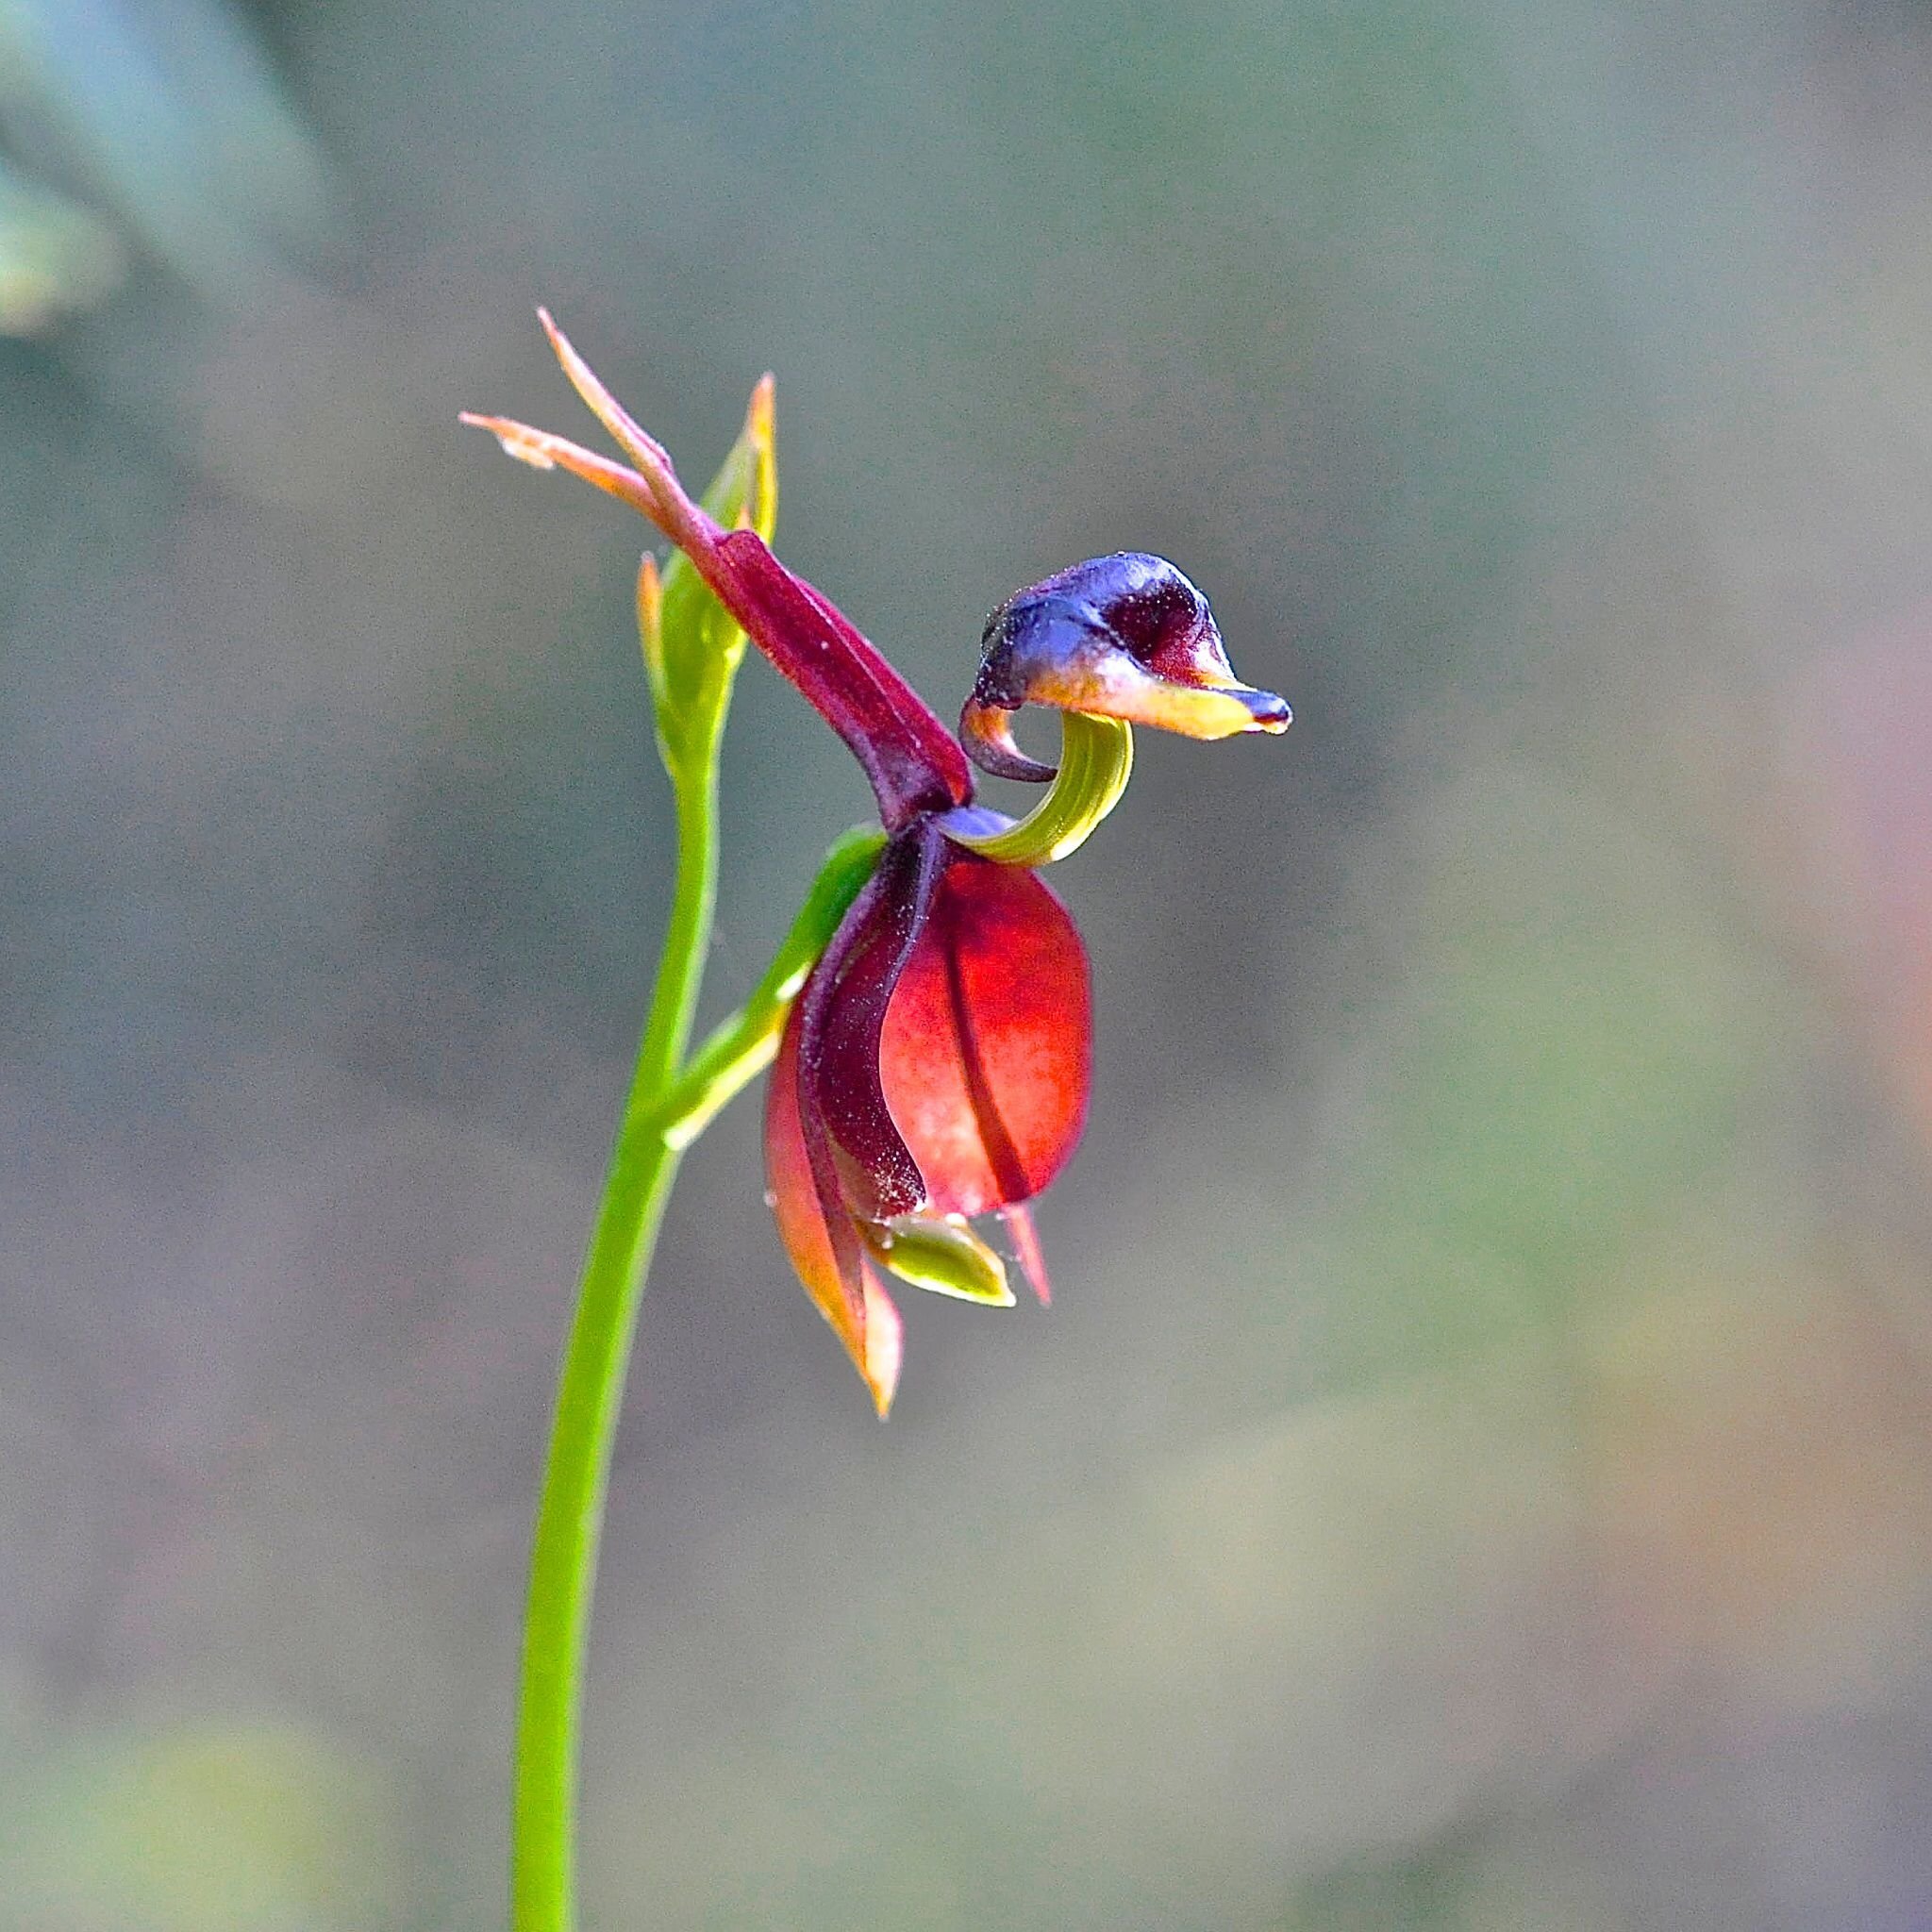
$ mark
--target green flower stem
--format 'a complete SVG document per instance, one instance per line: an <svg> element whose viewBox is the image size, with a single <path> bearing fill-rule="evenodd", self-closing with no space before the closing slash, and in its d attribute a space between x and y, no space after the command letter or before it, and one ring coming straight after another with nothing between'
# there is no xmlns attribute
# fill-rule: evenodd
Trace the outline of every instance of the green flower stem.
<svg viewBox="0 0 1932 1932"><path fill-rule="evenodd" d="M512 1825L512 1893L514 1932L571 1932L575 1924L575 1856L578 1742L591 1606L617 1418L641 1296L662 1213L683 1152L732 1096L771 1061L791 1000L876 862L884 835L862 827L836 841L774 962L742 1009L710 1034L682 1074L674 1077L688 1042L714 910L717 861L715 739L675 780L678 828L677 878L650 1012L587 1258L563 1360L535 1533L522 1659Z"/></svg>
<svg viewBox="0 0 1932 1932"><path fill-rule="evenodd" d="M773 1060L791 1003L838 925L876 866L886 835L875 827L860 826L844 833L829 849L806 901L762 978L740 1010L708 1036L653 1113L652 1127L677 1153L692 1143L723 1107Z"/></svg>
<svg viewBox="0 0 1932 1932"><path fill-rule="evenodd" d="M579 1729L590 1616L615 1430L643 1284L678 1158L648 1122L688 1038L711 925L717 872L716 766L713 759L675 789L678 833L676 882L649 1015L588 1254L563 1359L534 1536L521 1670L512 1820L512 1923L517 1932L570 1932L575 1924L575 1854Z"/></svg>

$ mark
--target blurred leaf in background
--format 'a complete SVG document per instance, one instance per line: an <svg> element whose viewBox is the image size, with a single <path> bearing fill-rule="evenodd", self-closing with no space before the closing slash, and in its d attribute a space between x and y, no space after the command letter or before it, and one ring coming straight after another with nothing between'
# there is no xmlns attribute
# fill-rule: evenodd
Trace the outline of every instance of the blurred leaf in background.
<svg viewBox="0 0 1932 1932"><path fill-rule="evenodd" d="M137 1925L150 1932L251 1932L271 1926L358 1932L382 1922L393 1893L399 1848L379 1775L297 1727L196 1718L96 1738L76 1738L60 1765L35 1767L31 1790L16 1795L0 1836L0 1854L8 1877L0 1924L12 1927L58 1926L65 1932L111 1932Z"/></svg>
<svg viewBox="0 0 1932 1932"><path fill-rule="evenodd" d="M114 286L122 249L135 245L207 296L233 303L291 251L311 251L329 227L331 199L323 164L248 28L222 0L0 0L0 144L18 174L40 176L41 187L0 177L0 327L23 333L44 327L63 310L90 306Z"/></svg>
<svg viewBox="0 0 1932 1932"><path fill-rule="evenodd" d="M41 333L64 312L88 307L106 296L121 280L124 252L110 226L75 201L26 180L15 170L0 162L0 333L25 335Z"/></svg>

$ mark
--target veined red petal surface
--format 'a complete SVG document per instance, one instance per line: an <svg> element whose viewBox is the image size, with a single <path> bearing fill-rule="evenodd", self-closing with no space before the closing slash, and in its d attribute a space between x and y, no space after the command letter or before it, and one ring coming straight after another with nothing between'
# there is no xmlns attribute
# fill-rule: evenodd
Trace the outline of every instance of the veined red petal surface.
<svg viewBox="0 0 1932 1932"><path fill-rule="evenodd" d="M888 1006L880 1044L879 1070L886 1102L924 1179L932 1212L973 1214L1023 1202L1043 1191L1071 1156L1084 1125L1091 1074L1091 997L1086 952L1071 918L1055 894L1024 868L999 865L949 846L927 915Z"/></svg>
<svg viewBox="0 0 1932 1932"><path fill-rule="evenodd" d="M761 650L828 722L858 758L873 785L887 830L898 830L921 812L944 810L971 801L972 776L962 751L946 727L882 655L824 596L782 565L755 532L741 529L723 535L715 545L730 581L717 586L728 607Z"/></svg>
<svg viewBox="0 0 1932 1932"><path fill-rule="evenodd" d="M792 1008L768 1083L765 1125L767 1180L780 1239L797 1274L866 1382L881 1417L889 1410L898 1379L903 1344L900 1316L862 1249L849 1214L833 1187L828 1192L815 1169L799 1104L802 1002Z"/></svg>

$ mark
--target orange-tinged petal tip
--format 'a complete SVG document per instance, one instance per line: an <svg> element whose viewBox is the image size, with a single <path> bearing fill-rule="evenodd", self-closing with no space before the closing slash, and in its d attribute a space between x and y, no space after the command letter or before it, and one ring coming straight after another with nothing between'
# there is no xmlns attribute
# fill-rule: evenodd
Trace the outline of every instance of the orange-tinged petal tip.
<svg viewBox="0 0 1932 1932"><path fill-rule="evenodd" d="M663 447L639 425L597 375L546 310L540 308L538 312L555 356L579 396L646 475L657 481L660 473L670 473L673 467Z"/></svg>
<svg viewBox="0 0 1932 1932"><path fill-rule="evenodd" d="M1030 1209L1024 1204L1013 1204L1001 1210L1001 1216L1022 1272L1042 1307L1051 1306L1052 1291L1044 1257Z"/></svg>
<svg viewBox="0 0 1932 1932"><path fill-rule="evenodd" d="M494 436L506 454L537 469L553 470L558 467L557 457L544 445L552 440L544 433L512 421L464 411L459 414L459 423L483 429Z"/></svg>
<svg viewBox="0 0 1932 1932"><path fill-rule="evenodd" d="M775 382L773 373L767 371L758 379L753 390L747 410L745 426L751 440L756 443L770 441L774 435Z"/></svg>
<svg viewBox="0 0 1932 1932"><path fill-rule="evenodd" d="M659 498L646 479L635 471L558 436L509 419L464 412L458 420L491 433L507 454L539 470L563 469L632 508L662 530L667 527Z"/></svg>
<svg viewBox="0 0 1932 1932"><path fill-rule="evenodd" d="M636 584L636 612L641 650L655 688L661 686L663 675L662 603L661 578L655 558L647 551L641 558Z"/></svg>
<svg viewBox="0 0 1932 1932"><path fill-rule="evenodd" d="M903 1323L895 1306L868 1272L863 1360L857 1362L882 1422L888 1417L896 1391L903 1360Z"/></svg>

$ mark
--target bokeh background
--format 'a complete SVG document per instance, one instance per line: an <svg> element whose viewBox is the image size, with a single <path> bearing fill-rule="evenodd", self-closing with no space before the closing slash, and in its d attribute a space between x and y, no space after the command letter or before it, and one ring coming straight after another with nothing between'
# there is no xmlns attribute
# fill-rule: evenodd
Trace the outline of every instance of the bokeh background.
<svg viewBox="0 0 1932 1932"><path fill-rule="evenodd" d="M1059 877L1095 957L1100 1058L1088 1141L1041 1212L1059 1300L999 1316L912 1296L904 1392L885 1429L787 1271L760 1197L756 1107L741 1102L687 1164L651 1292L620 1454L594 1651L585 1883L595 1927L1845 1932L1932 1924L1932 27L1910 0L1555 0L887 5L0 0L0 1929L19 1932L326 1932L501 1926L509 1703L525 1536L554 1363L662 919L669 828L626 604L641 530L602 497L512 466L454 419L469 406L592 436L531 320L542 299L691 474L708 474L760 369L779 375L782 553L851 610L944 709L964 691L984 610L1016 586L1096 550L1165 550L1213 594L1239 669L1295 702L1290 738L1209 747L1148 740L1124 808ZM749 988L826 840L868 805L843 749L754 660L734 722L714 1006Z"/></svg>

